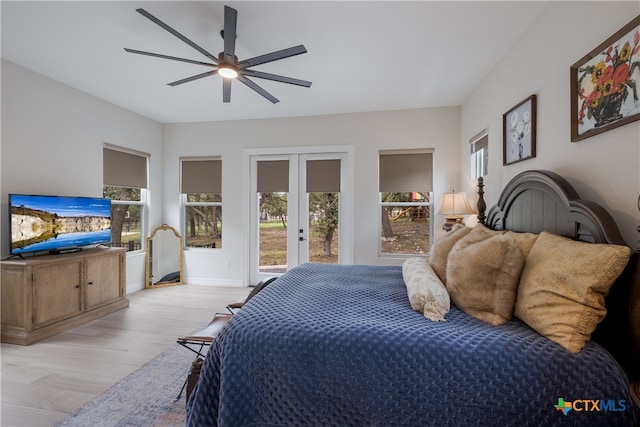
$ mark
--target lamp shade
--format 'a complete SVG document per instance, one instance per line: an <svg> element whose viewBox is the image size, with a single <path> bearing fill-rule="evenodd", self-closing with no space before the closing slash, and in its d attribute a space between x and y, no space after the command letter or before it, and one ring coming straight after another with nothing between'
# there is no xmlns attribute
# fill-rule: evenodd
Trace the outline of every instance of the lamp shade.
<svg viewBox="0 0 640 427"><path fill-rule="evenodd" d="M443 215L464 215L477 213L471 206L467 198L465 193L457 192L452 192L450 193L444 193L441 198L437 209L437 213Z"/></svg>

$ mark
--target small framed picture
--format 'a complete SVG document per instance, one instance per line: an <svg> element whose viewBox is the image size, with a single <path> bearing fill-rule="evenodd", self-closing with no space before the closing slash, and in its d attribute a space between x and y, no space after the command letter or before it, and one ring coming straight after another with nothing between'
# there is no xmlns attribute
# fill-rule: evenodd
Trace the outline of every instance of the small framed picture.
<svg viewBox="0 0 640 427"><path fill-rule="evenodd" d="M511 109L503 115L503 165L508 165L517 162L532 158L536 156L536 95L531 95Z"/></svg>
<svg viewBox="0 0 640 427"><path fill-rule="evenodd" d="M575 142L607 131L640 119L640 103L637 90L640 85L640 16L638 16L577 62L570 67L571 107L571 141Z"/></svg>

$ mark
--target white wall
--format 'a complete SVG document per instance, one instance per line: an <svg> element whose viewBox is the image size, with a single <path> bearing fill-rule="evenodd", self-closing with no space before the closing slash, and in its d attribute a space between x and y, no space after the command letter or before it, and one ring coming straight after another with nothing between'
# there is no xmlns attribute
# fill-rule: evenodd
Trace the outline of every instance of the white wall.
<svg viewBox="0 0 640 427"><path fill-rule="evenodd" d="M470 192L474 191L467 166L469 159L469 139L482 129L489 127L489 174L485 177L488 206L497 201L500 189L517 173L531 169L545 169L554 171L568 179L582 197L603 204L616 220L627 243L632 247L637 247L639 235L636 230L639 216L637 202L640 191L640 120L575 143L570 142L570 101L569 70L572 65L629 22L640 13L640 2L549 2L532 26L514 46L461 108L461 147L462 181ZM502 166L502 115L531 94L537 94L537 154L535 158L507 166Z"/></svg>
<svg viewBox="0 0 640 427"><path fill-rule="evenodd" d="M102 193L102 142L150 153L151 212L148 230L167 222L179 230L179 157L221 155L223 159L224 235L223 248L219 250L189 250L185 255L186 281L191 277L217 284L243 284L248 232L248 197L242 182L248 171L243 169L244 149L272 147L350 146L354 149L355 183L354 261L358 263L395 263L399 261L378 258L377 150L393 148L435 148L435 172L434 192L438 195L458 185L460 108L456 107L280 119L162 125L4 60L2 64L2 113L1 180L2 212L7 212L7 193L57 194L99 197ZM144 288L144 253L127 255L127 292ZM0 231L4 234L8 232L8 219L2 214ZM8 242L0 238L3 258L9 255Z"/></svg>
<svg viewBox="0 0 640 427"><path fill-rule="evenodd" d="M209 278L212 282L232 284L241 282L247 268L244 249L249 236L247 211L248 207L247 189L243 185L249 172L243 163L244 149L274 147L352 146L354 150L355 178L355 222L354 226L355 263L381 264L399 262L394 260L378 258L379 218L377 176L378 150L394 148L435 148L434 191L438 200L439 194L458 186L459 168L459 107L409 110L278 119L196 123L164 125L164 217L168 224L178 228L180 222L178 165L180 156L222 156L223 226L223 248L212 250L187 250L185 254L186 280Z"/></svg>
<svg viewBox="0 0 640 427"><path fill-rule="evenodd" d="M569 67L640 13L640 2L550 2L534 23L460 109L456 107L279 119L162 125L6 61L2 61L1 215L7 211L8 192L100 196L102 188L101 143L105 142L151 153L151 204L150 229L165 222L179 229L179 156L223 156L224 238L222 250L188 251L185 255L186 277L206 278L216 283L241 284L246 269L244 248L247 243L247 196L242 184L248 172L243 163L244 149L273 147L350 146L354 148L355 182L354 262L359 263L391 263L396 261L378 258L377 179L377 154L379 149L435 147L435 198L454 187L474 193L468 170L468 139L488 126L490 154L486 196L489 205L496 201L501 188L516 174L527 169L551 169L568 178L580 194L604 205L618 223L628 244L636 248L638 218L637 199L640 192L640 120L574 144L570 142L569 113ZM537 158L502 167L502 114L533 93L538 95ZM127 256L127 292L140 289L144 283L144 254ZM6 233L9 226L5 215L1 216L0 233ZM2 257L8 255L8 242L0 236Z"/></svg>
<svg viewBox="0 0 640 427"><path fill-rule="evenodd" d="M9 255L8 232L8 193L46 194L101 197L103 184L102 167L102 143L106 142L146 152L151 154L150 181L151 197L151 223L161 223L162 197L161 187L162 157L162 128L160 124L33 72L7 61L2 60L2 77L1 178L1 205L0 237L2 258ZM127 291L131 292L144 287L144 253L139 252L127 255Z"/></svg>

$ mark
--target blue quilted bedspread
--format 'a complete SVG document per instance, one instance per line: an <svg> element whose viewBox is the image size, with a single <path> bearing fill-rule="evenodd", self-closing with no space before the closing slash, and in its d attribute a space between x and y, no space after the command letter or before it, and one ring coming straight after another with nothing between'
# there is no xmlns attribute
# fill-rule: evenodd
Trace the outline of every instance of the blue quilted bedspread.
<svg viewBox="0 0 640 427"><path fill-rule="evenodd" d="M601 346L591 341L577 356L568 352L516 320L500 326L488 325L452 307L444 322L430 322L410 307L400 267L305 264L290 271L264 289L242 308L212 345L202 369L200 379L187 407L187 426L469 426L473 425L516 426L578 425L583 426L637 426L640 416L629 395L627 378L619 366ZM570 405L564 412L555 408L565 403Z"/></svg>

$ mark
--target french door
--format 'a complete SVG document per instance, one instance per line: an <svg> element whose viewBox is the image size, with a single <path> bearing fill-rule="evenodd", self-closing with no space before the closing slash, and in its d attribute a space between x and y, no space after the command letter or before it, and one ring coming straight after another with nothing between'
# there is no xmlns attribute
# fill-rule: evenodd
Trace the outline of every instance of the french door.
<svg viewBox="0 0 640 427"><path fill-rule="evenodd" d="M306 262L329 263L352 263L349 232L343 229L351 207L348 188L346 184L348 153L328 152L324 153L296 153L251 155L251 224L250 275L250 282L255 283L269 276L279 275L296 266Z"/></svg>

